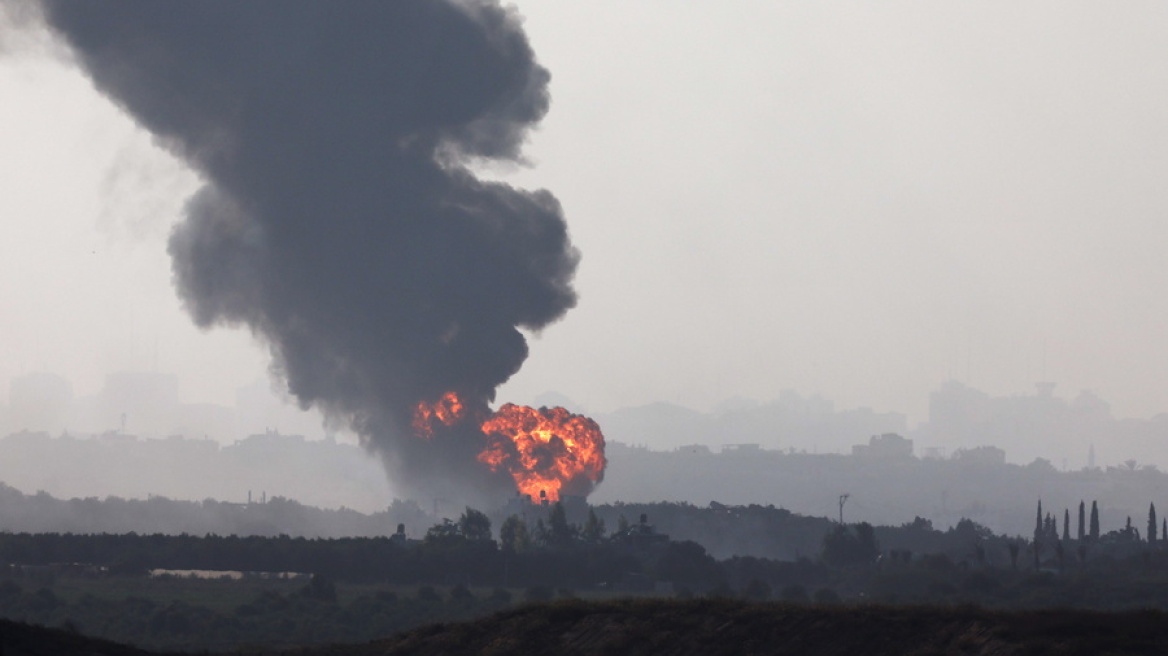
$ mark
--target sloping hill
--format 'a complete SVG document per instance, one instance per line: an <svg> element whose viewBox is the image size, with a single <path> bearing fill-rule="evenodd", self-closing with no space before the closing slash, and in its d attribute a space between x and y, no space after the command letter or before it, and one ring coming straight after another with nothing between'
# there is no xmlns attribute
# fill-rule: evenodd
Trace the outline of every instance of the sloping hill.
<svg viewBox="0 0 1168 656"><path fill-rule="evenodd" d="M987 656L1025 655L1092 656L1099 654L1168 654L1168 615L1162 612L1110 614L1074 611L993 612L970 608L815 607L708 600L681 601L641 600L592 603L575 601L520 608L475 622L430 626L364 645L312 649L297 653L307 656L450 656L458 654L593 655L708 655L773 654L842 656L867 655L938 655L957 654Z"/></svg>
<svg viewBox="0 0 1168 656"><path fill-rule="evenodd" d="M53 629L0 619L0 653L4 656L148 656L148 652L111 642L83 636L73 632L57 629Z"/></svg>
<svg viewBox="0 0 1168 656"><path fill-rule="evenodd" d="M383 640L357 645L340 645L276 652L290 656L435 656L520 654L537 656L646 655L710 656L752 654L815 656L948 656L1097 656L1159 655L1168 653L1168 614L1157 610L1114 614L1080 611L991 612L973 608L816 607L720 600L671 601L663 600L624 600L609 602L570 601L522 607L473 622L427 626ZM4 656L148 656L152 653L63 631L0 620L0 653Z"/></svg>

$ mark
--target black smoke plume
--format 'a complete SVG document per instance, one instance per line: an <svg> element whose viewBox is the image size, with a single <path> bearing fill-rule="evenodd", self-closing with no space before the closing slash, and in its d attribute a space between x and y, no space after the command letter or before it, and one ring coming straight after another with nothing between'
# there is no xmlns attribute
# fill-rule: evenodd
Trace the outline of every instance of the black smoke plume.
<svg viewBox="0 0 1168 656"><path fill-rule="evenodd" d="M549 73L537 64L516 14L491 0L41 0L46 24L66 42L96 86L198 173L204 182L170 239L175 287L198 326L247 326L270 346L274 371L300 403L348 422L386 462L392 479L422 494L467 496L508 489L509 478L491 478L475 460L483 439L473 428L419 440L408 430L414 406L452 390L484 409L498 387L518 370L529 352L520 327L536 331L561 317L577 301L571 283L578 260L556 199L546 191L531 192L477 179L466 166L477 159L518 160L527 130L547 112Z"/></svg>

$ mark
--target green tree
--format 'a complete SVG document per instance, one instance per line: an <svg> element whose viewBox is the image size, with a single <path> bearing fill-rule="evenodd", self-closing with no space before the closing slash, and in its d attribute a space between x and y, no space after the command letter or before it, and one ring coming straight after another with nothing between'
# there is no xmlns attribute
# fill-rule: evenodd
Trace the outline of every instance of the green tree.
<svg viewBox="0 0 1168 656"><path fill-rule="evenodd" d="M1099 540L1100 530L1100 526L1097 502L1093 500L1090 516L1089 534L1092 542Z"/></svg>
<svg viewBox="0 0 1168 656"><path fill-rule="evenodd" d="M548 542L550 546L562 548L569 546L574 542L578 534L578 528L567 521L565 510L561 502L556 502L552 507L548 519Z"/></svg>
<svg viewBox="0 0 1168 656"><path fill-rule="evenodd" d="M1078 521L1077 540L1082 541L1085 537L1085 503L1081 500L1078 513Z"/></svg>
<svg viewBox="0 0 1168 656"><path fill-rule="evenodd" d="M1158 525L1154 503L1151 503L1149 510L1147 530L1147 542L1151 545L1155 545L1158 531Z"/></svg>
<svg viewBox="0 0 1168 656"><path fill-rule="evenodd" d="M822 559L828 564L838 566L846 566L868 564L874 562L880 553L874 530L870 524L864 522L853 526L837 525L824 537Z"/></svg>
<svg viewBox="0 0 1168 656"><path fill-rule="evenodd" d="M554 592L550 587L544 586L533 586L526 589L524 593L524 597L527 602L543 602L550 601L554 596Z"/></svg>
<svg viewBox="0 0 1168 656"><path fill-rule="evenodd" d="M424 585L419 587L416 593L417 599L424 602L438 603L442 602L442 598L433 586L428 585Z"/></svg>
<svg viewBox="0 0 1168 656"><path fill-rule="evenodd" d="M475 601L475 597L468 587L463 583L459 583L452 588L449 593L451 601L454 601L466 604Z"/></svg>
<svg viewBox="0 0 1168 656"><path fill-rule="evenodd" d="M546 547L551 545L550 533L545 523L542 518L538 518L531 536L531 541L532 543L541 547Z"/></svg>
<svg viewBox="0 0 1168 656"><path fill-rule="evenodd" d="M318 574L313 576L308 584L300 590L300 595L307 598L319 601L336 603L337 599L337 595L335 583L329 579Z"/></svg>
<svg viewBox="0 0 1168 656"><path fill-rule="evenodd" d="M447 518L440 523L429 528L424 538L424 543L428 545L450 544L461 540L462 536L458 525Z"/></svg>
<svg viewBox="0 0 1168 656"><path fill-rule="evenodd" d="M459 532L467 539L473 541L487 541L492 539L491 527L491 523L488 517L480 511L467 507L465 511L461 516L458 523Z"/></svg>
<svg viewBox="0 0 1168 656"><path fill-rule="evenodd" d="M525 521L517 515L510 515L503 523L500 528L500 540L502 544L502 548L514 553L518 553L527 550L531 544L531 538Z"/></svg>
<svg viewBox="0 0 1168 656"><path fill-rule="evenodd" d="M1040 569L1042 545L1046 527L1043 516L1041 501L1039 499L1037 509L1037 515L1033 541L1034 567L1036 571Z"/></svg>
<svg viewBox="0 0 1168 656"><path fill-rule="evenodd" d="M759 601L764 601L770 599L772 592L772 587L766 582L759 579L751 579L743 590L742 595L745 599Z"/></svg>
<svg viewBox="0 0 1168 656"><path fill-rule="evenodd" d="M1045 532L1046 526L1043 515L1041 500L1039 500L1037 507L1036 523L1034 531L1034 541L1036 544L1041 542Z"/></svg>
<svg viewBox="0 0 1168 656"><path fill-rule="evenodd" d="M590 508L588 518L582 530L582 537L584 541L593 544L599 543L604 538L605 530L605 525L603 520L599 519L594 510Z"/></svg>

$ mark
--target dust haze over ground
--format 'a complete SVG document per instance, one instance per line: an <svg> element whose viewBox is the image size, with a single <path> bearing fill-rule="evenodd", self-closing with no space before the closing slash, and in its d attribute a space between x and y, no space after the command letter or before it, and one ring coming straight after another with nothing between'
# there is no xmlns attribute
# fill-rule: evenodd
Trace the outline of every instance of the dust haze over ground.
<svg viewBox="0 0 1168 656"><path fill-rule="evenodd" d="M195 171L203 182L169 241L175 282L187 310L199 326L246 326L271 348L272 369L302 406L318 406L327 416L350 425L386 463L393 478L419 490L449 490L449 480L460 480L468 494L506 489L507 481L488 477L474 458L480 445L474 432L417 440L406 429L413 406L453 389L482 407L527 358L527 342L518 327L536 331L559 318L576 303L571 281L578 259L557 201L548 191L529 192L475 178L464 165L473 159L518 160L526 132L548 110L547 71L538 65L514 14L493 2L358 2L337 6L313 2L48 2L40 3L46 21L71 49L96 86Z"/></svg>

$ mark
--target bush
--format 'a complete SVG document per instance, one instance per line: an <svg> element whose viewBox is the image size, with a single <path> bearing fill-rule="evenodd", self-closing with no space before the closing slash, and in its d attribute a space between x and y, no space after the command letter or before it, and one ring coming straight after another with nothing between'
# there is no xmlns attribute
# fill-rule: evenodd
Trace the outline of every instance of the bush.
<svg viewBox="0 0 1168 656"><path fill-rule="evenodd" d="M728 599L734 597L734 591L724 581L708 591L707 597L715 599Z"/></svg>
<svg viewBox="0 0 1168 656"><path fill-rule="evenodd" d="M470 602L475 600L475 596L473 594L465 584L460 583L452 588L449 593L451 601L466 602Z"/></svg>
<svg viewBox="0 0 1168 656"><path fill-rule="evenodd" d="M426 585L418 588L417 593L417 599L426 602L442 602L442 598L433 586Z"/></svg>
<svg viewBox="0 0 1168 656"><path fill-rule="evenodd" d="M534 586L526 589L525 594L525 600L529 602L543 602L551 600L554 596L551 588L544 586Z"/></svg>
<svg viewBox="0 0 1168 656"><path fill-rule="evenodd" d="M743 590L742 595L745 599L760 601L768 600L771 597L772 589L770 585L764 581L757 579L751 579Z"/></svg>
<svg viewBox="0 0 1168 656"><path fill-rule="evenodd" d="M784 587L781 591L781 598L785 601L797 603L804 603L810 600L807 591L802 585L795 584Z"/></svg>
<svg viewBox="0 0 1168 656"><path fill-rule="evenodd" d="M337 602L337 595L335 583L329 579L318 574L313 576L308 585L307 585L298 592L302 597L324 602L333 603Z"/></svg>
<svg viewBox="0 0 1168 656"><path fill-rule="evenodd" d="M840 596L835 591L828 588L821 588L814 595L814 600L817 604L826 605L832 605L839 604L842 600Z"/></svg>

